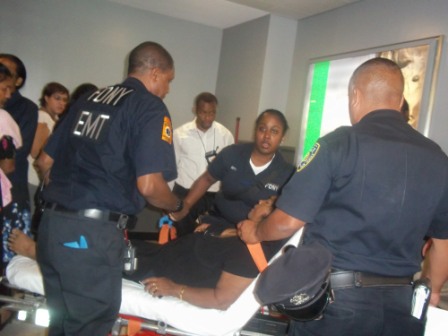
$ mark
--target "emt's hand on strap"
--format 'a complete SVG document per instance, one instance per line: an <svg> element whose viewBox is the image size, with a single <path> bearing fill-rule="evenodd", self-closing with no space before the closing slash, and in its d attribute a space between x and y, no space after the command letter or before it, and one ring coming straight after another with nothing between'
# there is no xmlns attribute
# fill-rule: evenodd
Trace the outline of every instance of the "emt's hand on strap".
<svg viewBox="0 0 448 336"><path fill-rule="evenodd" d="M280 240L291 236L306 224L305 222L289 215L283 211L277 208L268 216L258 223L251 220L245 220L237 224L238 235L243 241L249 244L253 244L258 242L265 241Z"/></svg>
<svg viewBox="0 0 448 336"><path fill-rule="evenodd" d="M189 192L183 201L184 201L183 210L176 212L171 212L169 215L170 219L174 221L179 221L185 217L189 212L192 206L205 194L212 184L214 184L217 180L207 171L205 171L192 185Z"/></svg>
<svg viewBox="0 0 448 336"><path fill-rule="evenodd" d="M242 240L249 244L256 243L260 241L256 236L256 232L258 224L272 213L274 204L277 196L273 196L266 200L260 200L257 205L252 208L248 215L248 220L241 221L237 226L237 233Z"/></svg>

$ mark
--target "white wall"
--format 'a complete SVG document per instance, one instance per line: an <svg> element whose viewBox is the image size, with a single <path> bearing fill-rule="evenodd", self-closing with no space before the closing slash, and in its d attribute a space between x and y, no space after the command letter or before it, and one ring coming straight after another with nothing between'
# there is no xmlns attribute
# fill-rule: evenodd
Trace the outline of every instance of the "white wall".
<svg viewBox="0 0 448 336"><path fill-rule="evenodd" d="M287 104L288 93L291 76L297 28L298 21L284 18L272 15L271 14L270 18L265 60L263 69L262 84L259 105L259 113L269 108L273 108L285 112Z"/></svg>
<svg viewBox="0 0 448 336"><path fill-rule="evenodd" d="M269 15L237 26L225 29L222 42L222 49L219 67L218 80L216 93L219 100L219 113L217 119L223 122L232 132L235 130L236 118L241 117L240 121L239 140L247 141L253 139L254 121L258 114L261 86L266 53L267 40L269 29Z"/></svg>
<svg viewBox="0 0 448 336"><path fill-rule="evenodd" d="M99 86L107 85L122 81L125 75L125 62L129 51L139 43L149 40L161 43L172 55L175 61L176 77L172 84L171 91L165 100L172 115L174 127L194 118L191 112L194 97L201 91L215 92L222 35L222 30L124 6L103 0L2 0L0 7L0 52L17 54L24 62L30 75L22 93L37 103L42 88L48 81L59 81L71 91L82 82L92 82Z"/></svg>
<svg viewBox="0 0 448 336"><path fill-rule="evenodd" d="M439 35L448 35L448 0L428 0L424 1L416 0L364 0L336 10L299 21L292 77L289 94L287 113L291 123L300 128L300 115L302 111L308 64L309 59L413 40ZM442 54L432 119L429 136L441 145L444 151L448 153L448 138L447 134L448 118L448 96L446 92L448 88L448 72L446 56L446 48L447 42L445 37ZM298 132L290 132L294 137L298 136Z"/></svg>
<svg viewBox="0 0 448 336"><path fill-rule="evenodd" d="M251 141L253 137L254 122L259 113L268 108L273 108L285 112L288 100L289 85L292 68L297 26L297 21L270 15L233 27L224 30L221 58L218 76L217 93L220 100L220 117L226 126L230 125L234 131L236 123L236 118L240 116L239 140Z"/></svg>

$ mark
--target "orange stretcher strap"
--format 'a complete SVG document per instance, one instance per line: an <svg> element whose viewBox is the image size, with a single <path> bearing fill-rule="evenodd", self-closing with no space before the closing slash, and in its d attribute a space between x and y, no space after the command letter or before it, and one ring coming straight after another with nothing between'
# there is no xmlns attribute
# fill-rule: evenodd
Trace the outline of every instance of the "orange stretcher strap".
<svg viewBox="0 0 448 336"><path fill-rule="evenodd" d="M177 238L177 231L172 222L166 214L165 216L161 217L159 221L159 227L160 229L158 243L161 244L165 244L171 240L173 240Z"/></svg>
<svg viewBox="0 0 448 336"><path fill-rule="evenodd" d="M268 263L265 256L260 243L255 243L257 244L247 244L247 246L252 257L256 265L260 272L260 273L264 271L268 265Z"/></svg>
<svg viewBox="0 0 448 336"><path fill-rule="evenodd" d="M169 233L170 229L168 225L164 224L160 229L158 243L160 244L164 244L168 242L169 240Z"/></svg>
<svg viewBox="0 0 448 336"><path fill-rule="evenodd" d="M141 328L142 322L138 320L134 320L130 319L129 321L128 319L128 336L134 336L141 331Z"/></svg>

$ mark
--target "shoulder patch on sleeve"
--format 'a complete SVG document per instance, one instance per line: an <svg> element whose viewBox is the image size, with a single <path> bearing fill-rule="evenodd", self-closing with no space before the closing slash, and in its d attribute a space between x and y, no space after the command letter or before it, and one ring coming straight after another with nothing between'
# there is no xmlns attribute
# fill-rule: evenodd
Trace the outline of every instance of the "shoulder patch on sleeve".
<svg viewBox="0 0 448 336"><path fill-rule="evenodd" d="M297 172L299 172L305 168L314 158L317 154L320 148L320 144L319 143L315 143L315 145L313 146L305 157L298 166L297 168Z"/></svg>
<svg viewBox="0 0 448 336"><path fill-rule="evenodd" d="M169 117L165 116L164 119L163 123L161 139L166 142L170 144L172 144L172 133L173 135L171 120Z"/></svg>

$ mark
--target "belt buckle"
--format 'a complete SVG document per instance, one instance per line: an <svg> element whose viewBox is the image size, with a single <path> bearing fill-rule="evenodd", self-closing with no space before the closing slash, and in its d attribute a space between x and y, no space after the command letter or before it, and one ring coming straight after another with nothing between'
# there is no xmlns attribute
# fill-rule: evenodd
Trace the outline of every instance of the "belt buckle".
<svg viewBox="0 0 448 336"><path fill-rule="evenodd" d="M354 272L354 283L355 287L362 287L363 285L362 276L361 272Z"/></svg>
<svg viewBox="0 0 448 336"><path fill-rule="evenodd" d="M93 219L99 220L103 219L103 211L98 209L84 209L86 210L81 210L77 213L85 217L87 217Z"/></svg>
<svg viewBox="0 0 448 336"><path fill-rule="evenodd" d="M122 230L126 229L127 223L129 219L129 216L125 214L120 214L120 216L117 222L117 228L121 230Z"/></svg>

